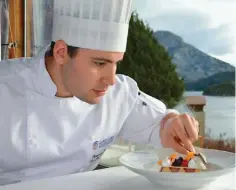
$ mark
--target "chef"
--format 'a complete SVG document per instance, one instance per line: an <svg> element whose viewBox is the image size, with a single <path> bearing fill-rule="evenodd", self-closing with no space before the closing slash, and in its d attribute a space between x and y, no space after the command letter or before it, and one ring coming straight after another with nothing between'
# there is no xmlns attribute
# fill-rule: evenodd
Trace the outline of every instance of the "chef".
<svg viewBox="0 0 236 190"><path fill-rule="evenodd" d="M0 66L0 127L1 131L0 146L0 184L5 184L36 179L46 178L93 170L98 164L102 154L118 137L137 143L150 144L156 147L169 147L181 153L194 150L192 143L198 139L198 123L194 118L186 114L181 114L174 110L167 109L162 102L142 92L132 78L122 75L116 75L117 66L122 60L126 50L129 22L131 12L132 0L85 0L72 0L62 1L56 0L54 4L52 43L43 53L35 57L1 61Z"/></svg>

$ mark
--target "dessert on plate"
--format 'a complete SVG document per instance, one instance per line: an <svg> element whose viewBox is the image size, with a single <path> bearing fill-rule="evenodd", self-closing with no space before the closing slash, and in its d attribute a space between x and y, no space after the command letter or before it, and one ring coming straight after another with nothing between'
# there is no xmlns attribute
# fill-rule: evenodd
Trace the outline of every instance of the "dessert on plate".
<svg viewBox="0 0 236 190"><path fill-rule="evenodd" d="M171 155L170 156L158 161L158 165L162 166L161 167L160 172L180 172L184 173L193 172L199 172L203 171L207 169L206 167L207 161L205 156L201 153L198 153L190 152L184 157L178 156L177 153L175 153Z"/></svg>

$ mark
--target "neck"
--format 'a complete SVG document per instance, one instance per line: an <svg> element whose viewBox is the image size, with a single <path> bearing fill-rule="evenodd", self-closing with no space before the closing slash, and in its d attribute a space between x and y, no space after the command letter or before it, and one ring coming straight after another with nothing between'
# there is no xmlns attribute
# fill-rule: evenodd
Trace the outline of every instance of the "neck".
<svg viewBox="0 0 236 190"><path fill-rule="evenodd" d="M53 57L45 57L45 65L46 69L50 76L52 80L55 84L57 88L57 91L56 96L59 97L65 98L72 97L71 93L68 92L63 84L63 79L61 73L63 68L62 68L56 64L55 59L54 61Z"/></svg>

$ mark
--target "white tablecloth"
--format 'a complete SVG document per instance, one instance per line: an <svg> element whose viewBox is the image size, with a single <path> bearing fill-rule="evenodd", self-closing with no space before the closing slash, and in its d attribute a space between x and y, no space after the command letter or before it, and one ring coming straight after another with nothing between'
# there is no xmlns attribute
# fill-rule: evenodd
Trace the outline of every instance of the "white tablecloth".
<svg viewBox="0 0 236 190"><path fill-rule="evenodd" d="M149 190L163 190L160 188L154 188L150 182L143 177L136 174L123 167L115 167L113 168L105 169L89 172L76 174L54 178L34 181L15 184L0 187L0 190L20 190L18 189L27 190L80 190L78 189L85 190L144 190L142 189ZM210 186L203 190L235 190L235 174L231 174L220 178L214 183Z"/></svg>

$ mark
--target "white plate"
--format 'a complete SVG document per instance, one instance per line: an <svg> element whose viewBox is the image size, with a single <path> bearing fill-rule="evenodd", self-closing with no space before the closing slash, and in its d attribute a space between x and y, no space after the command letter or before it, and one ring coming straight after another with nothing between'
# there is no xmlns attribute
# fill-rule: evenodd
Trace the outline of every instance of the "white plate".
<svg viewBox="0 0 236 190"><path fill-rule="evenodd" d="M155 149L151 146L146 145L142 145L132 144L129 146L129 144L113 144L107 149L101 158L100 162L99 164L106 167L116 167L121 165L119 161L119 158L124 155L130 152L138 151L143 150L151 150Z"/></svg>
<svg viewBox="0 0 236 190"><path fill-rule="evenodd" d="M173 153L173 149L167 149L161 148L154 151L143 151L131 152L121 156L119 160L121 164L130 170L147 178L154 186L159 187L163 187L166 189L171 188L169 189L175 188L186 189L184 188L193 189L199 189L209 185L209 184L214 182L219 177L230 173L235 171L235 153L228 152L209 149L196 148L196 150L203 153L206 157L209 163L219 165L221 168L214 171L208 171L196 173L169 173L159 172L160 167L156 164L159 159L163 159L164 157L168 156Z"/></svg>

